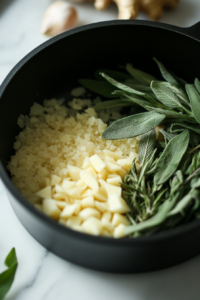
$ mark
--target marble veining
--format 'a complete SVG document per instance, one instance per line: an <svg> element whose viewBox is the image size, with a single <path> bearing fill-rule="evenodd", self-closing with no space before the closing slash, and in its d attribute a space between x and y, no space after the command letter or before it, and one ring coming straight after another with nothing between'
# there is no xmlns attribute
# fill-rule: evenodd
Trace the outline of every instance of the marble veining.
<svg viewBox="0 0 200 300"><path fill-rule="evenodd" d="M200 263L200 256L179 266L166 270L149 274L131 275L107 274L93 271L77 266L65 261L49 252L32 238L18 220L13 211L6 195L2 182L0 181L0 273L5 268L3 262L6 256L12 247L16 248L19 265L15 279L12 287L5 300L62 300L66 299L75 300L94 300L112 299L119 300L187 300L189 299L196 300L200 299L200 287L199 283ZM54 0L0 0L0 84L8 73L20 59L21 59L30 51L43 42L48 39L40 34L40 29L42 17L45 9ZM184 27L191 26L200 20L199 14L200 10L200 0L180 0L179 8L171 12L167 11L160 21ZM107 11L101 12L95 11L91 2L86 4L76 4L79 16L79 20L80 24L84 24L108 20L112 20L117 18L117 10L114 4L109 7ZM147 19L144 15L140 14L139 19Z"/></svg>

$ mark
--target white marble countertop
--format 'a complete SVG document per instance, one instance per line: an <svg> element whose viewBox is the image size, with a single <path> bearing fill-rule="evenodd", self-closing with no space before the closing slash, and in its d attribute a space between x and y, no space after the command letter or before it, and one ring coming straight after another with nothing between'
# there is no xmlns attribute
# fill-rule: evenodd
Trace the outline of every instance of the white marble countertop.
<svg viewBox="0 0 200 300"><path fill-rule="evenodd" d="M133 275L116 275L97 272L89 270L76 266L61 259L50 253L34 240L26 231L18 220L13 211L6 195L1 180L0 182L0 273L4 268L3 261L7 254L13 246L16 248L19 264L16 277L13 285L6 298L8 300L62 300L66 299L75 300L81 299L94 300L110 299L121 300L177 300L200 299L200 286L199 282L200 266L200 256L190 261L176 267L166 270L147 274ZM48 39L40 33L41 20L45 9L54 0L0 0L0 84L11 69L21 58L38 45ZM166 12L160 21L184 27L191 26L200 20L200 0L180 0L179 6L175 11ZM117 10L114 4L109 7L106 11L100 12L95 11L92 3L76 5L79 15L80 24L85 24L94 22L117 19ZM147 19L144 15L140 14L139 19Z"/></svg>

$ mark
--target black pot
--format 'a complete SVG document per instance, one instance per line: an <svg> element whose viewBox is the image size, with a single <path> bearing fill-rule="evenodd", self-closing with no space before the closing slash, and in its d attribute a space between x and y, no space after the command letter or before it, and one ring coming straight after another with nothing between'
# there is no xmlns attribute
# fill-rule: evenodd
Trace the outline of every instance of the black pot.
<svg viewBox="0 0 200 300"><path fill-rule="evenodd" d="M53 253L69 261L92 269L110 272L124 272L128 273L154 271L181 263L199 254L200 250L200 221L193 222L175 229L148 237L143 237L135 239L115 239L93 236L73 231L60 225L35 209L21 194L15 187L10 179L6 166L13 152L13 143L18 132L17 119L20 114L28 114L33 103L67 94L73 86L77 86L77 79L92 74L98 68L115 68L120 64L131 62L134 66L159 76L157 68L151 57L156 57L161 61L178 76L192 82L195 77L200 77L200 23L185 29L165 24L143 21L112 21L88 25L69 31L49 40L34 50L18 63L5 79L0 89L0 176L4 183L8 197L15 212L21 222L27 230L36 240Z"/></svg>

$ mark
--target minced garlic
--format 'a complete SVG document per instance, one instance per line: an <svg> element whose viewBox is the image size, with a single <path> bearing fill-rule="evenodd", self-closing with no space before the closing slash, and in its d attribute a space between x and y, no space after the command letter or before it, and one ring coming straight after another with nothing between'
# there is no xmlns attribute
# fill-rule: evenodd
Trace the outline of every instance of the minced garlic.
<svg viewBox="0 0 200 300"><path fill-rule="evenodd" d="M15 145L16 154L12 156L8 166L15 184L25 197L39 209L62 224L74 229L91 234L118 237L123 236L123 228L129 224L128 219L123 215L129 211L127 204L121 197L121 189L120 184L130 168L133 160L138 158L138 150L139 138L120 140L104 140L101 136L107 125L102 120L97 118L96 112L90 106L84 114L77 114L76 118L70 116L70 110L64 106L62 101L53 99L49 101L45 100L44 105L36 104L32 107L30 117L20 116L18 123L21 127L25 126L16 139Z"/></svg>

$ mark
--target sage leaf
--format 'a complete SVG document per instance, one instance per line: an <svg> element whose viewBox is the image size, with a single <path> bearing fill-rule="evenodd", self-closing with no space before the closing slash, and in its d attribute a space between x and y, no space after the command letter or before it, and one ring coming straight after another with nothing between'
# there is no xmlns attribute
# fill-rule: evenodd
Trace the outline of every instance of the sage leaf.
<svg viewBox="0 0 200 300"><path fill-rule="evenodd" d="M169 199L164 202L161 207L157 214L152 217L149 219L138 224L134 225L127 226L124 230L124 234L127 235L132 234L135 232L145 230L152 227L156 226L164 222L168 215L168 214L170 211L174 206L177 200L177 199L175 196L173 200Z"/></svg>
<svg viewBox="0 0 200 300"><path fill-rule="evenodd" d="M155 172L154 180L157 185L162 184L168 180L174 173L177 169L182 158L188 147L190 138L188 130L185 130L180 134L170 140L162 154L159 159L157 165Z"/></svg>
<svg viewBox="0 0 200 300"><path fill-rule="evenodd" d="M195 86L199 94L200 94L200 82L196 77L195 82Z"/></svg>
<svg viewBox="0 0 200 300"><path fill-rule="evenodd" d="M200 125L193 124L183 123L173 123L171 126L170 130L172 133L184 131L182 130L186 129L191 130L199 134L200 134Z"/></svg>
<svg viewBox="0 0 200 300"><path fill-rule="evenodd" d="M155 112L146 112L135 115L132 115L114 122L103 132L102 137L105 139L109 139L111 140L129 138L134 137L145 133L151 130L161 123L165 118L165 116L160 114L158 114Z"/></svg>
<svg viewBox="0 0 200 300"><path fill-rule="evenodd" d="M169 133L163 130L160 130L160 131L163 135L165 139L165 141L169 141L174 138L177 134L171 133Z"/></svg>
<svg viewBox="0 0 200 300"><path fill-rule="evenodd" d="M170 71L171 75L175 78L178 83L180 87L181 89L182 87L182 91L183 89L186 93L185 86L187 83L184 79L181 78L176 76L172 71Z"/></svg>
<svg viewBox="0 0 200 300"><path fill-rule="evenodd" d="M190 100L192 111L192 112L194 116L194 117L199 124L200 124L200 96L194 85L190 84L187 84L186 86L186 90Z"/></svg>
<svg viewBox="0 0 200 300"><path fill-rule="evenodd" d="M168 213L168 217L171 216L175 215L176 214L181 213L181 211L183 211L185 207L189 204L194 197L193 197L192 193L189 193L189 194L185 196L182 200L180 200L176 206L175 206L173 210Z"/></svg>
<svg viewBox="0 0 200 300"><path fill-rule="evenodd" d="M200 144L200 134L195 133L197 132L191 131L190 132L190 143L192 147L195 147Z"/></svg>
<svg viewBox="0 0 200 300"><path fill-rule="evenodd" d="M112 93L114 90L113 86L111 85L107 82L94 80L86 79L79 79L78 82L83 86L91 91L96 93L107 98L115 98L115 97Z"/></svg>
<svg viewBox="0 0 200 300"><path fill-rule="evenodd" d="M131 78L130 75L122 72L109 70L105 69L98 69L100 70L96 70L94 76L95 74L96 79L102 81L102 75L101 77L100 73L104 73L113 78L116 80L123 81L127 80Z"/></svg>
<svg viewBox="0 0 200 300"><path fill-rule="evenodd" d="M117 107L124 107L131 106L132 104L132 102L126 99L118 99L114 100L110 100L102 102L93 107L94 110L97 111L101 110L106 109Z"/></svg>
<svg viewBox="0 0 200 300"><path fill-rule="evenodd" d="M176 86L171 84L168 82L162 82L163 86L164 85L174 92L179 99L181 103L183 103L189 107L190 107L189 100L185 92L180 88Z"/></svg>
<svg viewBox="0 0 200 300"><path fill-rule="evenodd" d="M126 67L126 69L137 82L141 84L149 86L152 80L156 80L157 79L153 76L149 74L134 68L133 67L131 64L127 64Z"/></svg>
<svg viewBox="0 0 200 300"><path fill-rule="evenodd" d="M178 81L176 79L170 72L171 71L168 71L162 63L155 58L153 58L154 60L157 64L164 79L173 85L179 85Z"/></svg>
<svg viewBox="0 0 200 300"><path fill-rule="evenodd" d="M139 147L139 155L140 167L142 167L145 161L149 159L152 154L154 150L156 142L156 132L154 129L142 135L140 140Z"/></svg>
<svg viewBox="0 0 200 300"><path fill-rule="evenodd" d="M146 98L151 104L156 106L158 102L149 95L145 93L143 93L132 88L124 84L117 81L103 73L101 75L110 83L119 89L131 94L132 94L142 97Z"/></svg>
<svg viewBox="0 0 200 300"><path fill-rule="evenodd" d="M5 296L9 290L13 282L17 268L18 263L15 251L15 249L13 248L8 255L5 260L5 264L8 268L7 270L0 274L0 300L2 300Z"/></svg>
<svg viewBox="0 0 200 300"><path fill-rule="evenodd" d="M139 84L132 83L126 82L124 82L124 84L134 89L135 90L136 90L143 93L148 93L149 95L149 93L153 95L151 88L148 86L143 85Z"/></svg>
<svg viewBox="0 0 200 300"><path fill-rule="evenodd" d="M166 106L172 109L175 108L179 107L183 108L183 107L180 102L180 101L174 92L164 84L162 82L156 81L152 81L151 86L151 88L153 92L159 100L162 103Z"/></svg>
<svg viewBox="0 0 200 300"><path fill-rule="evenodd" d="M144 107L149 111L156 111L158 113L164 114L169 118L173 118L182 119L188 122L195 122L195 120L192 116L180 113L170 110L159 108L151 107L147 105L147 106Z"/></svg>
<svg viewBox="0 0 200 300"><path fill-rule="evenodd" d="M123 91L117 90L113 92L114 95L123 97L130 101L143 107L144 108L149 105L149 102L147 100L135 95L131 95Z"/></svg>

